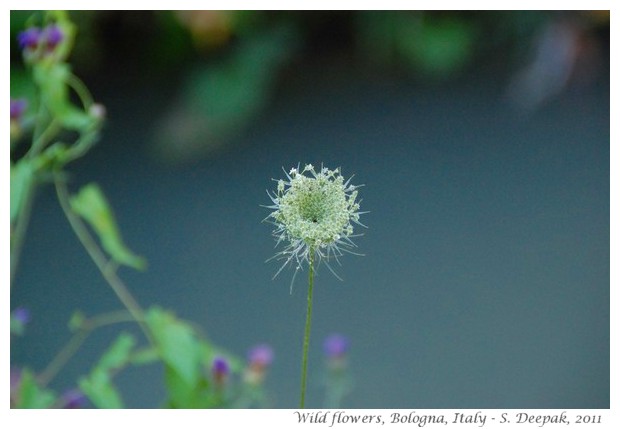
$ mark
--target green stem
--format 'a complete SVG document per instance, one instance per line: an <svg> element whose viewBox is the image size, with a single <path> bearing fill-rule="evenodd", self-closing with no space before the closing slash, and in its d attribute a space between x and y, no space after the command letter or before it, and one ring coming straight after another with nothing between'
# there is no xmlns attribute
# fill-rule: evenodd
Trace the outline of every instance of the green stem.
<svg viewBox="0 0 620 429"><path fill-rule="evenodd" d="M143 311L120 278L116 275L116 268L115 264L110 264L106 256L93 238L85 225L77 215L73 211L70 205L69 195L65 184L61 176L60 172L54 172L54 181L59 202L64 213L77 237L101 273L121 302L140 326L148 340L152 340L148 329L144 323Z"/></svg>
<svg viewBox="0 0 620 429"><path fill-rule="evenodd" d="M90 92L86 86L76 75L70 74L67 79L66 83L75 91L79 98L85 110L87 110L95 103Z"/></svg>
<svg viewBox="0 0 620 429"><path fill-rule="evenodd" d="M12 288L13 281L18 267L28 225L30 220L36 186L32 183L27 184L26 196L23 205L17 219L15 228L11 238L10 255L10 285Z"/></svg>
<svg viewBox="0 0 620 429"><path fill-rule="evenodd" d="M314 273L314 249L311 248L309 258L309 270L308 281L309 285L308 289L307 306L307 311L303 346L302 367L301 389L300 404L299 408L303 409L305 405L306 382L307 374L307 366L309 343L311 327L312 308Z"/></svg>
<svg viewBox="0 0 620 429"><path fill-rule="evenodd" d="M17 217L14 231L12 234L10 246L10 255L11 259L10 268L10 284L11 288L18 267L25 236L30 219L36 186L37 177L33 177L27 184L27 189L24 191L25 195L23 205ZM36 117L32 143L28 151L26 156L33 158L40 150L42 144L44 144L51 132L53 121L43 130L44 124L43 124L46 114L46 110L42 103L40 103Z"/></svg>
<svg viewBox="0 0 620 429"><path fill-rule="evenodd" d="M134 321L133 317L125 310L117 312L101 314L83 322L82 326L79 329L42 372L37 378L40 384L44 386L50 382L75 354L89 335L96 329L109 325L118 323Z"/></svg>

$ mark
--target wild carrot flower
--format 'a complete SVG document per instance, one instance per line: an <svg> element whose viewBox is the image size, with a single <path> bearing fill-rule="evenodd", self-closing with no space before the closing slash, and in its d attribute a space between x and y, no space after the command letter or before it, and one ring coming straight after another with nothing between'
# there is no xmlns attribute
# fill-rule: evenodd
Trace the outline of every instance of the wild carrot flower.
<svg viewBox="0 0 620 429"><path fill-rule="evenodd" d="M350 179L345 181L338 167L333 170L323 167L317 171L313 165L307 164L301 171L297 168L293 168L286 174L286 180L281 179L277 181L276 192L268 193L273 203L269 208L275 210L265 219L271 221L275 226L273 233L278 245L285 242L285 248L273 257L285 261L276 274L276 277L286 265L294 264L298 270L312 257L317 256L317 263L324 262L333 273L328 261L334 259L338 261L343 252L357 254L350 249L357 247L351 239L355 237L353 224L362 225L359 221L361 215L359 202L357 200L359 186L350 184Z"/></svg>
<svg viewBox="0 0 620 429"><path fill-rule="evenodd" d="M328 263L333 258L339 263L339 259L343 252L357 254L350 249L357 247L351 239L355 238L353 224L364 225L359 222L360 215L357 186L350 184L351 178L345 181L339 169L331 170L322 166L317 172L312 164L306 164L303 169L293 168L287 174L285 169L286 180L278 179L276 192L268 194L274 204L266 208L275 210L264 220L270 220L276 227L272 233L277 240L276 247L281 243L286 243L284 248L273 257L285 261L274 277L278 275L286 265L295 264L297 273L306 263L308 267L308 290L306 320L303 341L300 398L300 408L304 408L306 388L308 352L311 327L314 275L315 267L323 261L333 274L338 277Z"/></svg>

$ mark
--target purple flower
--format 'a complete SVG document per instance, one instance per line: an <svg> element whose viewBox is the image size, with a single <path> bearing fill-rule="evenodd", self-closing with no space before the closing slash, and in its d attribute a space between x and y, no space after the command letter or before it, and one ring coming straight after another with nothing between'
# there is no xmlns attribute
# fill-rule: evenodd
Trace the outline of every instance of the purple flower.
<svg viewBox="0 0 620 429"><path fill-rule="evenodd" d="M323 345L325 354L330 359L340 358L344 356L348 350L349 342L347 338L340 334L330 334L325 340Z"/></svg>
<svg viewBox="0 0 620 429"><path fill-rule="evenodd" d="M230 368L227 360L221 357L217 357L213 360L212 367L212 373L217 383L222 383L230 372Z"/></svg>
<svg viewBox="0 0 620 429"><path fill-rule="evenodd" d="M10 112L11 120L17 120L22 116L26 109L28 104L26 99L11 99Z"/></svg>
<svg viewBox="0 0 620 429"><path fill-rule="evenodd" d="M53 24L45 28L43 34L46 44L49 49L53 49L64 39L64 35L61 29L57 25Z"/></svg>
<svg viewBox="0 0 620 429"><path fill-rule="evenodd" d="M258 370L262 370L269 366L273 360L274 356L273 349L269 345L265 344L261 344L254 347L249 351L248 356L249 366L253 369Z"/></svg>
<svg viewBox="0 0 620 429"><path fill-rule="evenodd" d="M13 318L18 321L23 325L25 325L30 321L31 317L30 312L27 308L23 307L19 307L14 310L13 311Z"/></svg>
<svg viewBox="0 0 620 429"><path fill-rule="evenodd" d="M78 389L72 389L62 394L62 401L63 405L62 408L67 409L77 409L84 408L88 402L86 398L82 392Z"/></svg>
<svg viewBox="0 0 620 429"><path fill-rule="evenodd" d="M32 49L32 50L36 49L38 45L41 38L41 30L36 27L31 27L19 33L17 38L19 45L21 49Z"/></svg>

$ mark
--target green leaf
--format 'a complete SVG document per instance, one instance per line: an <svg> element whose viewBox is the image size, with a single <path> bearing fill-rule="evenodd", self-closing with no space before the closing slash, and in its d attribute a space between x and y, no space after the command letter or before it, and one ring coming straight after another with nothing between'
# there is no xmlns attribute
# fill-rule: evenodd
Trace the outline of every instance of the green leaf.
<svg viewBox="0 0 620 429"><path fill-rule="evenodd" d="M24 203L32 185L35 171L32 164L28 158L22 158L15 164L11 165L10 190L10 219L12 224L15 221L21 212Z"/></svg>
<svg viewBox="0 0 620 429"><path fill-rule="evenodd" d="M79 381L79 386L82 391L97 408L106 409L115 409L124 408L123 402L115 387L111 382L110 376L106 371L100 370L95 370L87 377L81 378Z"/></svg>
<svg viewBox="0 0 620 429"><path fill-rule="evenodd" d="M96 368L94 369L99 370L108 371L120 368L128 363L130 356L130 354L135 344L135 340L133 336L126 333L121 333L114 343L101 358Z"/></svg>
<svg viewBox="0 0 620 429"><path fill-rule="evenodd" d="M191 327L185 323L180 321L171 313L158 308L151 308L146 315L146 322L152 333L155 344L163 361L187 384L188 388L192 388L197 385L200 375L200 352L198 346L198 341Z"/></svg>
<svg viewBox="0 0 620 429"><path fill-rule="evenodd" d="M471 57L476 34L474 28L466 21L453 18L444 18L442 19L423 20L420 25L403 26L399 32L399 47L406 60L413 66L430 76L439 77L447 77L461 69Z"/></svg>
<svg viewBox="0 0 620 429"><path fill-rule="evenodd" d="M21 375L17 398L16 408L24 408L33 409L48 408L52 406L56 399L55 395L50 391L43 388L37 385L34 375L28 370L22 370Z"/></svg>
<svg viewBox="0 0 620 429"><path fill-rule="evenodd" d="M111 380L111 372L121 368L129 363L131 352L135 344L135 339L130 334L122 333L108 350L104 354L90 374L86 377L81 378L79 382L80 387L96 407L101 408L123 408L123 403L121 398Z"/></svg>
<svg viewBox="0 0 620 429"><path fill-rule="evenodd" d="M117 263L132 267L140 270L145 268L146 262L143 258L136 255L127 248L123 242L112 211L106 199L98 185L92 183L83 187L78 194L72 197L70 202L73 210L87 222L88 222L98 235L101 241L101 245L105 250Z"/></svg>
<svg viewBox="0 0 620 429"><path fill-rule="evenodd" d="M175 370L168 365L165 365L165 370L164 377L168 395L168 405L170 408L183 409L191 409L214 408L214 392L209 390L209 383L204 377L200 377L197 383L188 384Z"/></svg>

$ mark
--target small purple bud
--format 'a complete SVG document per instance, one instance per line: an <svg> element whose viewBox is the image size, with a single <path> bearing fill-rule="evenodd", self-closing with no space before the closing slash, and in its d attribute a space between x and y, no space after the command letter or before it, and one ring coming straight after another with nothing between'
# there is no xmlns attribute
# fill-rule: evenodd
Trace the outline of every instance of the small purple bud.
<svg viewBox="0 0 620 429"><path fill-rule="evenodd" d="M84 394L78 389L72 389L62 394L62 400L63 404L62 408L67 409L80 409L85 407L88 402Z"/></svg>
<svg viewBox="0 0 620 429"><path fill-rule="evenodd" d="M61 29L57 25L53 24L44 29L43 35L47 46L49 49L53 49L64 39L64 35Z"/></svg>
<svg viewBox="0 0 620 429"><path fill-rule="evenodd" d="M30 312L31 311L26 308L22 307L19 307L14 310L13 311L13 318L20 322L23 325L27 325L31 318Z"/></svg>
<svg viewBox="0 0 620 429"><path fill-rule="evenodd" d="M273 360L274 356L273 349L269 345L265 344L261 344L252 348L249 352L248 356L249 366L253 369L258 370L262 370L269 366Z"/></svg>
<svg viewBox="0 0 620 429"><path fill-rule="evenodd" d="M17 120L22 116L26 109L28 104L26 99L11 99L10 102L11 100L10 110L11 120Z"/></svg>
<svg viewBox="0 0 620 429"><path fill-rule="evenodd" d="M347 338L340 334L331 334L325 339L324 344L324 351L326 356L331 359L340 358L344 356L348 350L349 342Z"/></svg>
<svg viewBox="0 0 620 429"><path fill-rule="evenodd" d="M228 362L224 358L220 357L216 357L213 361L212 366L212 373L217 383L222 383L230 372L230 368Z"/></svg>
<svg viewBox="0 0 620 429"><path fill-rule="evenodd" d="M31 27L19 33L17 37L18 42L21 49L32 49L32 50L36 49L39 43L41 36L41 30L36 27Z"/></svg>

